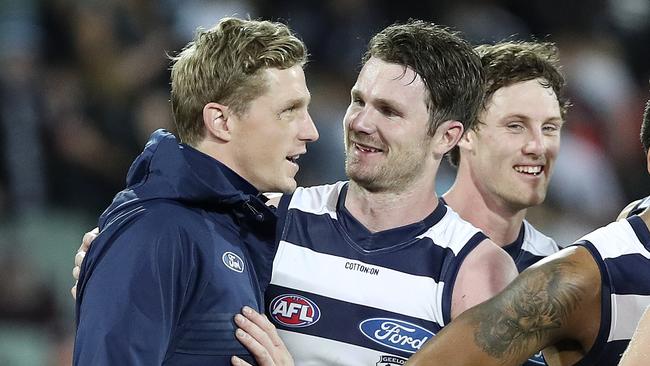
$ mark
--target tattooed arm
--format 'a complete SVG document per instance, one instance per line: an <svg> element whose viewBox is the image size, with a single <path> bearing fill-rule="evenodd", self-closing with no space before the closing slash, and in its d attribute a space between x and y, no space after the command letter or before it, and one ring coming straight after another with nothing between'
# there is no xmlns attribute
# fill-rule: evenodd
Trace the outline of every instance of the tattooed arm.
<svg viewBox="0 0 650 366"><path fill-rule="evenodd" d="M550 345L562 345L545 353L549 365L572 365L590 349L597 335L600 321L600 273L597 265L587 250L580 247L572 247L559 252L525 271L501 293L494 298L465 312L428 343L408 361L407 365L415 366L438 365L452 366L457 365L521 365L529 356Z"/></svg>

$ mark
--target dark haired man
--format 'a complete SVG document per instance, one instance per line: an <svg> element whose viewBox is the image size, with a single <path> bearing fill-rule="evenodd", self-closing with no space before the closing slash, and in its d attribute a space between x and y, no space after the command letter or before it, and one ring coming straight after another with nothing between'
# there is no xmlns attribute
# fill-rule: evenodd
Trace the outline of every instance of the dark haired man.
<svg viewBox="0 0 650 366"><path fill-rule="evenodd" d="M450 162L458 167L455 183L442 199L464 219L479 228L512 257L520 273L539 260L560 250L555 241L535 229L525 218L527 208L543 203L560 145L560 133L568 103L564 98L564 79L559 70L556 47L550 43L520 42L503 42L493 45L482 45L475 48L481 58L486 79L485 102L478 115L478 121L461 139L458 145L450 154ZM540 351L529 361L530 365L545 364Z"/></svg>
<svg viewBox="0 0 650 366"><path fill-rule="evenodd" d="M548 365L614 365L618 363L642 315L650 303L650 210L646 208L642 213L615 222L586 235L571 246L545 259L522 273L502 292L494 298L466 312L456 319L406 364L415 366L436 365L517 365L542 348ZM642 127L642 143L647 156L650 140L647 132L650 127L650 100L646 106ZM650 172L650 154L646 167Z"/></svg>
<svg viewBox="0 0 650 366"><path fill-rule="evenodd" d="M481 232L439 201L435 192L435 179L440 162L475 120L483 99L483 72L480 60L469 44L447 29L421 20L388 26L371 39L362 69L351 92L351 101L344 120L346 149L346 171L351 181L299 189L294 194L283 196L278 205L279 242L270 285L266 293L266 311L298 365L325 364L374 365L378 363L401 364L452 319L467 309L493 296L516 275L516 269L510 257Z"/></svg>

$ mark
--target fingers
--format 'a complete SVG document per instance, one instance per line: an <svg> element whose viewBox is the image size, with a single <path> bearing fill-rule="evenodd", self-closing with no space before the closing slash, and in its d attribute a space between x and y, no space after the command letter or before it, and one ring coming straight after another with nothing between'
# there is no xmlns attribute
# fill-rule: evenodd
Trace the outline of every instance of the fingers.
<svg viewBox="0 0 650 366"><path fill-rule="evenodd" d="M85 233L82 239L82 243L77 252L74 258L74 267L72 271L72 275L75 281L74 285L71 289L71 294L74 299L76 299L77 289L77 283L79 279L80 271L82 263L89 248L92 242L97 236L99 232L99 228L95 228L89 232Z"/></svg>
<svg viewBox="0 0 650 366"><path fill-rule="evenodd" d="M73 270L81 267L82 264L86 254L86 251L80 251L76 253L74 260L75 267ZM77 281L78 279L78 272L76 276L75 276L73 272L73 278L74 276Z"/></svg>
<svg viewBox="0 0 650 366"><path fill-rule="evenodd" d="M231 359L231 365L236 366L252 366L251 364L240 358L236 356L232 356Z"/></svg>
<svg viewBox="0 0 650 366"><path fill-rule="evenodd" d="M263 330L240 314L235 315L235 322L239 328L235 333L236 337L253 356L260 366L270 366L274 365L270 352L272 352L272 342Z"/></svg>
<svg viewBox="0 0 650 366"><path fill-rule="evenodd" d="M86 252L90 246L92 242L97 236L99 234L99 230L97 227L95 228L89 232L85 233L83 237L81 246L79 247L78 252L82 252L80 251Z"/></svg>
<svg viewBox="0 0 650 366"><path fill-rule="evenodd" d="M236 332L236 337L249 351L253 355L260 366L293 366L293 360L287 349L277 333L275 326L263 315L255 311L249 307L244 307L241 314L235 315L235 323L239 328Z"/></svg>

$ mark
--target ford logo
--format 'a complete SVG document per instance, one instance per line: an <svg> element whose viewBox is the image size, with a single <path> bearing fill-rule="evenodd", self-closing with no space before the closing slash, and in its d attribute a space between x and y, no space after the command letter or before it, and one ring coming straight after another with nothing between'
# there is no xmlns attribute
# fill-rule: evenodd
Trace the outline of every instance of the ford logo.
<svg viewBox="0 0 650 366"><path fill-rule="evenodd" d="M416 325L400 320L384 318L373 318L365 320L359 324L359 328L363 335L372 341L392 349L403 351L409 353L414 353L419 350L425 342L435 335L426 329Z"/></svg>
<svg viewBox="0 0 650 366"><path fill-rule="evenodd" d="M294 328L311 326L320 319L320 310L316 304L311 300L303 296L294 294L287 294L278 296L272 300L269 306L272 318L277 322L285 326Z"/></svg>
<svg viewBox="0 0 650 366"><path fill-rule="evenodd" d="M222 260L226 267L236 272L241 273L243 272L244 268L244 263L242 259L236 254L228 251L229 252L225 252L222 256Z"/></svg>

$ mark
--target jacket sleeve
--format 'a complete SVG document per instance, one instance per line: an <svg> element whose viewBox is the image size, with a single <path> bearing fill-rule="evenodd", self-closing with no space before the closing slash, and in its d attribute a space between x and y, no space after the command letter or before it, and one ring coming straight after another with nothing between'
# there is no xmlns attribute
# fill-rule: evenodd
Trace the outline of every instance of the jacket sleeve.
<svg viewBox="0 0 650 366"><path fill-rule="evenodd" d="M77 301L78 321L74 354L74 365L160 365L167 356L189 289L194 288L196 261L195 247L182 229L146 220L140 220L112 234L110 228L99 235L88 254L81 275L81 292Z"/></svg>

